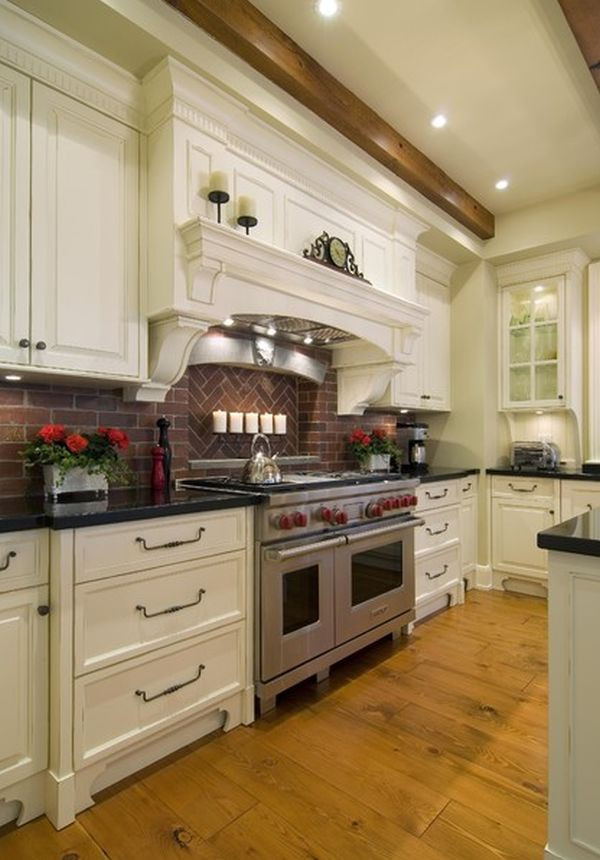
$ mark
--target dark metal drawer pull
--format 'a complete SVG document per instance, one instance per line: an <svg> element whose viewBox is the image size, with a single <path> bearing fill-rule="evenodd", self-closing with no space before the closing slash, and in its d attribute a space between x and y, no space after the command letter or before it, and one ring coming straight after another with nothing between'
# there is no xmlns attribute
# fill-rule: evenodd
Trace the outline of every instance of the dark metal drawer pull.
<svg viewBox="0 0 600 860"><path fill-rule="evenodd" d="M181 610L195 606L201 603L202 597L206 592L204 588L200 588L198 592L198 599L187 604L171 606L163 610L151 613L148 613L145 606L141 605L136 605L136 610L142 612L144 618L153 618L165 614L169 614L177 612Z"/></svg>
<svg viewBox="0 0 600 860"><path fill-rule="evenodd" d="M16 557L17 554L16 551L9 551L6 558L6 562L1 566L0 567L0 571L4 571L4 570L8 569L9 566L12 558Z"/></svg>
<svg viewBox="0 0 600 860"><path fill-rule="evenodd" d="M427 571L425 573L427 577L431 580L438 578L442 576L447 572L448 568L448 564L444 564L443 569L443 570L438 573L432 574Z"/></svg>
<svg viewBox="0 0 600 860"><path fill-rule="evenodd" d="M200 541L202 534L206 529L200 526L197 537L192 539L171 541L160 545L152 546L148 546L145 539L141 537L136 537L135 541L142 544L144 550L150 551L160 549L173 548L188 544L192 544Z"/></svg>
<svg viewBox="0 0 600 860"><path fill-rule="evenodd" d="M466 487L463 487L462 490L463 493L467 492L471 489L473 485L472 482L469 482Z"/></svg>
<svg viewBox="0 0 600 860"><path fill-rule="evenodd" d="M157 694L152 696L147 696L146 691L142 690L136 690L134 695L141 697L145 703L147 703L164 696L169 695L185 687L194 683L200 679L202 673L205 667L202 663L198 667L198 671L196 676L189 680L169 687Z"/></svg>
<svg viewBox="0 0 600 860"><path fill-rule="evenodd" d="M448 488L445 488L443 493L435 495L434 494L430 494L429 491L426 491L426 495L428 499L432 500L445 498L447 496L448 492Z"/></svg>
<svg viewBox="0 0 600 860"><path fill-rule="evenodd" d="M508 485L513 491L527 493L534 492L537 488L538 484L532 484L534 485L530 488L523 488L515 487L510 481Z"/></svg>
<svg viewBox="0 0 600 860"><path fill-rule="evenodd" d="M449 528L449 524L450 523L446 522L443 528L437 530L433 530L427 526L426 530L431 536L438 535L445 533L448 529Z"/></svg>

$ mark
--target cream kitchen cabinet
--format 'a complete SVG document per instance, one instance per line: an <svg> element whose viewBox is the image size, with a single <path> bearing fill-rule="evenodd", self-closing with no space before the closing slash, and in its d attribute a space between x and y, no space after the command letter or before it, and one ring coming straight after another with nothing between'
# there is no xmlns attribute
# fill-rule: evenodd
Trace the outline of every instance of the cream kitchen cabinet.
<svg viewBox="0 0 600 860"><path fill-rule="evenodd" d="M136 131L84 104L2 66L0 70L0 83L3 87L0 151L2 207L0 281L0 362L41 371L128 378L137 377L146 370L140 360L139 235L139 136Z"/></svg>
<svg viewBox="0 0 600 860"><path fill-rule="evenodd" d="M0 662L0 688L2 695L0 702L0 801L17 801L22 804L18 820L21 824L44 812L44 771L47 766L48 730L48 536L45 530L0 534L0 652L3 656ZM0 807L0 823L13 816L10 807Z"/></svg>
<svg viewBox="0 0 600 860"><path fill-rule="evenodd" d="M563 521L579 515L588 512L594 508L600 507L600 481L582 480L561 480L560 484L561 502L561 513L560 520Z"/></svg>
<svg viewBox="0 0 600 860"><path fill-rule="evenodd" d="M460 504L460 532L462 567L462 575L467 587L474 587L477 567L478 525L478 475L470 475L458 480L458 492Z"/></svg>
<svg viewBox="0 0 600 860"><path fill-rule="evenodd" d="M492 515L492 565L496 583L501 584L503 580L511 578L540 581L544 584L547 577L547 553L537 547L537 533L560 521L560 481L548 478L493 476L491 489Z"/></svg>
<svg viewBox="0 0 600 860"><path fill-rule="evenodd" d="M580 414L582 397L582 344L580 334L582 322L582 287L584 270L589 260L580 250L573 250L503 265L496 269L500 288L501 396L500 408L506 410L556 409L569 408Z"/></svg>
<svg viewBox="0 0 600 860"><path fill-rule="evenodd" d="M61 681L53 682L53 720L61 728L51 749L51 786L47 814L57 828L68 824L78 811L91 805L94 792L214 730L251 722L254 716L252 629L252 509L240 507L53 532L53 557L57 562L54 601L65 609L55 627L54 674Z"/></svg>
<svg viewBox="0 0 600 860"><path fill-rule="evenodd" d="M459 480L426 482L418 488L416 513L425 523L415 530L415 570L416 616L418 620L447 605L453 605L463 600L461 548L461 513L459 501Z"/></svg>

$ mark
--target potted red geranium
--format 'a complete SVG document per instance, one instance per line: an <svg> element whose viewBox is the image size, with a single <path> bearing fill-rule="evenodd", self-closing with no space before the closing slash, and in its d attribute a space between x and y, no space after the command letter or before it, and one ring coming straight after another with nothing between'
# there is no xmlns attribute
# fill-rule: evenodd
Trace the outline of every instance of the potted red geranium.
<svg viewBox="0 0 600 860"><path fill-rule="evenodd" d="M40 464L43 468L45 492L54 498L60 493L80 492L84 491L107 492L108 483L130 483L131 472L126 462L119 458L118 452L128 449L129 439L125 432L116 428L102 427L92 433L69 432L63 424L49 424L42 427L22 452L27 469Z"/></svg>
<svg viewBox="0 0 600 860"><path fill-rule="evenodd" d="M365 431L360 428L356 428L349 437L350 447L352 452L358 461L362 469L368 471L389 471L391 455L399 456L400 452L395 442L388 434L385 427L377 427L370 431Z"/></svg>

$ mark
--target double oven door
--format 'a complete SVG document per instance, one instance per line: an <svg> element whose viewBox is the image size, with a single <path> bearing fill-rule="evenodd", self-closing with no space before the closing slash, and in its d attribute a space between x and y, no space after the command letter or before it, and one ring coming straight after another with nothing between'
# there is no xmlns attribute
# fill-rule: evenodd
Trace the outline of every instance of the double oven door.
<svg viewBox="0 0 600 860"><path fill-rule="evenodd" d="M357 527L340 534L329 534L299 541L276 544L262 548L259 581L259 679L266 682L403 613L414 607L414 527L417 521L411 519Z"/></svg>

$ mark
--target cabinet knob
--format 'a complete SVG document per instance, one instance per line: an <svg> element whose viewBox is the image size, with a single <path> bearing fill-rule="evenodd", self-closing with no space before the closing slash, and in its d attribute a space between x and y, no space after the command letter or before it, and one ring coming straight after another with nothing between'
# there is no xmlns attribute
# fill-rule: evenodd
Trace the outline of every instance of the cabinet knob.
<svg viewBox="0 0 600 860"><path fill-rule="evenodd" d="M38 350L44 350L48 347L44 341L39 341L35 344L35 348Z"/></svg>
<svg viewBox="0 0 600 860"><path fill-rule="evenodd" d="M47 605L42 605L37 608L37 611L40 616L44 616L48 615L50 611L50 607Z"/></svg>
<svg viewBox="0 0 600 860"><path fill-rule="evenodd" d="M19 340L19 347L24 348L28 348L30 345L30 340L27 338L23 338Z"/></svg>
<svg viewBox="0 0 600 860"><path fill-rule="evenodd" d="M558 395L558 400L563 400L564 398L564 396L562 395Z"/></svg>
<svg viewBox="0 0 600 860"><path fill-rule="evenodd" d="M549 509L549 514L553 516L554 516L555 511L553 509Z"/></svg>

